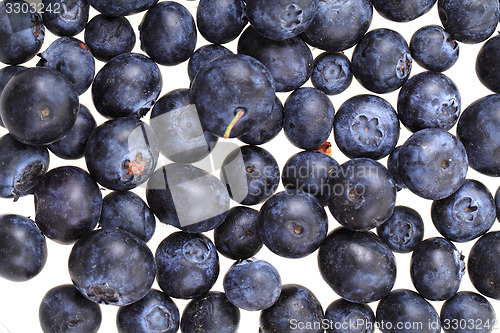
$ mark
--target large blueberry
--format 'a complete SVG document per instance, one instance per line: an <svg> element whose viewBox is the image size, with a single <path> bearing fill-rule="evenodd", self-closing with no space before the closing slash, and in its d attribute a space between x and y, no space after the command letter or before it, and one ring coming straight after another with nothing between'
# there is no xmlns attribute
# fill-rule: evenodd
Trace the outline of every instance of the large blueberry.
<svg viewBox="0 0 500 333"><path fill-rule="evenodd" d="M472 283L477 290L485 296L500 300L500 288L497 287L500 285L500 264L498 260L500 256L500 231L485 233L473 246L469 254L468 263L468 272Z"/></svg>

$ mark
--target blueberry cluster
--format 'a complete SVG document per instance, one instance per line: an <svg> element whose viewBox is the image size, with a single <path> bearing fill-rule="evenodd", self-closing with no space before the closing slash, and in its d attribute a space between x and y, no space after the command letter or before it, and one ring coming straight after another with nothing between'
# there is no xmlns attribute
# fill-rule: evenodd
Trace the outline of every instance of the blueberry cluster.
<svg viewBox="0 0 500 333"><path fill-rule="evenodd" d="M194 16L185 2L149 0L43 0L37 11L24 0L1 0L0 9L0 95L0 124L6 132L0 139L0 197L20 201L34 197L34 218L17 214L0 214L0 277L14 282L31 280L43 271L52 242L71 247L67 265L68 283L50 288L39 305L39 322L43 333L98 332L103 318L100 307L117 305L116 326L119 333L173 333L290 332L439 333L494 332L498 327L494 305L500 298L500 231L492 231L500 212L500 187L494 196L481 181L467 178L470 170L491 177L500 177L500 35L492 36L500 21L500 2L491 0L199 0ZM453 67L459 57L459 44L481 44L474 68L480 82L494 94L479 97L462 111L462 97L456 84L444 72ZM315 252L318 274L339 298L324 308L309 286L297 284L272 261L279 256L296 267ZM414 21L434 9L441 22L417 29L408 43L400 32L387 28L370 29L375 12L391 22ZM282 166L267 148L280 137L295 151ZM164 82L183 81L164 70L184 63L189 84L163 93ZM416 200L432 201L428 212L398 204L398 193L406 192ZM409 254L409 285L397 286L398 263L403 253ZM241 311L260 311L260 323L251 328L240 325ZM336 98L345 96L354 81L365 93L347 96L335 109ZM128 18L144 15L137 29L141 52L136 48L136 32ZM461 291L462 279L468 274L475 291ZM46 32L58 37L40 54ZM469 241L472 248L467 259L458 246ZM85 94L91 96L92 108L79 104ZM423 237L427 229L434 227L439 237ZM158 235L160 240L155 251L147 243ZM39 60L34 67L21 66L38 55ZM182 312L173 299L189 301ZM413 61L424 70L411 76ZM385 96L397 93L397 103L392 105ZM440 314L431 301L443 301ZM52 159L63 163L49 166ZM92 9L100 13L89 18Z"/></svg>

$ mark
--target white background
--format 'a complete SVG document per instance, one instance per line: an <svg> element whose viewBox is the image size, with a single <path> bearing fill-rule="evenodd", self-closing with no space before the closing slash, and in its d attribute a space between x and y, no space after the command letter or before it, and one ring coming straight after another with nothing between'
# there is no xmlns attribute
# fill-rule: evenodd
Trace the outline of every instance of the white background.
<svg viewBox="0 0 500 333"><path fill-rule="evenodd" d="M0 333L29 333L41 332L38 320L38 308L41 300L46 292L57 285L71 283L67 268L67 261L72 245L60 245L48 239L48 260L42 272L30 281L21 283L11 282L0 278ZM284 259L263 248L255 257L271 262L279 270L283 284L292 283L302 284L311 290L320 301L324 309L338 297L322 279L317 267L317 256L316 252L303 259ZM474 68L475 60L481 44L467 45L460 43L460 57L457 63L449 70L445 72L458 86L462 97L462 110L475 100L492 93L477 80ZM376 28L388 28L398 31L409 42L412 35L418 28L430 24L440 24L436 5L431 11L418 19L408 23L398 23L385 20L375 11L370 30ZM406 205L418 210L425 222L425 238L439 236L432 223L430 215L431 201L422 199L406 190L398 192L397 205ZM161 95L177 88L188 88L187 62L171 67L160 66L163 77L163 89ZM281 131L277 138L262 146L273 154L282 168L287 159L299 150L289 143ZM25 197L14 203L8 199L0 199L0 213L11 213L34 217L33 196ZM409 270L410 254L396 254L398 270L395 288L403 288L414 289L410 279ZM100 332L110 333L116 332L115 317L118 308L114 306L101 306L103 318ZM241 318L239 332L258 332L259 313L241 310ZM336 110L349 97L359 94L370 93L354 80L352 84L344 93L331 97ZM175 229L158 222L155 234L148 244L154 253L159 243ZM500 184L500 179L481 175L473 170L469 169L468 178L482 181L494 195ZM223 291L222 284L223 276L233 262L221 256L220 261L221 271L213 290ZM105 120L93 108L90 89L80 97L81 103L89 107L99 124ZM71 164L85 168L84 160L64 161L51 154L50 168ZM138 28L144 12L129 17L138 37L134 52L140 52ZM348 160L335 146L332 135L329 140L333 144L332 155L340 164ZM198 1L178 0L195 15ZM457 248L467 257L473 242L466 244L456 243ZM466 274L463 279L460 290L475 290ZM381 95L396 108L397 92ZM56 37L46 30L46 36L42 51L46 49ZM399 146L409 137L410 132L402 127ZM339 226L327 209L330 230ZM500 317L500 301L489 299L493 305ZM175 300L181 312L188 301L182 300ZM424 70L413 62L412 75ZM200 35L196 47L208 44ZM236 53L236 41L225 45ZM24 66L34 66L38 60L36 56ZM144 187L133 190L144 198ZM439 313L442 302L432 302ZM288 94L278 93L279 98L284 102ZM96 69L102 68L103 63L96 60ZM498 220L491 230L500 230ZM242 145L240 141L232 138L229 142ZM314 49L312 54L316 57L322 51ZM350 59L352 53L352 48L345 52ZM0 128L0 135L6 134L6 129ZM75 37L83 40L83 32ZM97 12L91 8L91 18ZM376 303L371 303L372 309L376 310ZM386 157L379 162L386 165ZM149 113L143 120L149 122ZM213 231L206 234L212 239ZM103 196L111 192L103 190ZM213 173L218 177L219 169ZM455 134L455 127L449 131ZM312 86L309 80L305 85ZM153 288L158 288L156 281ZM500 327L494 331L500 332Z"/></svg>

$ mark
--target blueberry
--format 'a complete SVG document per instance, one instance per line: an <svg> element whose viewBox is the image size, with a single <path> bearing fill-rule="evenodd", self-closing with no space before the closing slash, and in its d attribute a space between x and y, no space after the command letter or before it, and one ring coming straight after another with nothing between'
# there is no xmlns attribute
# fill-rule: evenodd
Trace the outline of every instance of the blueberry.
<svg viewBox="0 0 500 333"><path fill-rule="evenodd" d="M277 332L284 333L302 332L313 333L323 333L322 325L324 318L324 313L319 301L313 293L305 287L297 284L288 284L282 286L281 294L276 302L269 308L262 310L260 316L260 322L259 333Z"/></svg>
<svg viewBox="0 0 500 333"><path fill-rule="evenodd" d="M326 213L320 202L311 194L298 190L288 190L277 193L267 200L261 208L259 215L259 234L264 244L274 253L287 258L299 258L304 257L316 251L326 237L328 230L328 221Z"/></svg>
<svg viewBox="0 0 500 333"><path fill-rule="evenodd" d="M135 303L119 308L116 319L117 327L119 333L152 333L156 332L169 333L174 333L178 331L180 319L179 310L171 298L162 292L152 288L145 297Z"/></svg>
<svg viewBox="0 0 500 333"><path fill-rule="evenodd" d="M2 93L0 103L0 110L2 121L13 138L26 144L41 145L53 142L61 138L75 123L79 109L78 96L71 82L60 73L53 69L36 67L27 69L16 74L5 87Z"/></svg>
<svg viewBox="0 0 500 333"><path fill-rule="evenodd" d="M205 171L188 164L178 164L174 163L163 166L154 172L147 183L146 193L147 201L151 209L161 222L189 232L205 232L213 229L223 223L229 209L230 199L225 186L219 179Z"/></svg>
<svg viewBox="0 0 500 333"><path fill-rule="evenodd" d="M345 155L351 158L364 157L375 159L379 159L388 155L395 147L399 138L400 128L398 118L394 109L385 99L374 95L357 95L344 102L339 108L334 119L334 136L338 147Z"/></svg>
<svg viewBox="0 0 500 333"><path fill-rule="evenodd" d="M322 91L328 95L336 95L346 90L350 86L353 76L351 69L351 64L348 58L343 53L330 53L324 52L315 58L314 63L314 67L311 76L311 81L314 87Z"/></svg>
<svg viewBox="0 0 500 333"><path fill-rule="evenodd" d="M351 62L353 74L362 86L371 91L377 93L386 93L394 91L401 87L409 77L412 65L412 60L409 47L406 41L398 32L388 29L376 29L367 33L359 42L354 49Z"/></svg>
<svg viewBox="0 0 500 333"><path fill-rule="evenodd" d="M446 238L452 241L459 242L466 242L476 238L487 232L494 224L496 216L496 209L493 197L486 186L475 180L466 180L460 189L455 192L449 197L433 202L431 210L432 220L437 230Z"/></svg>
<svg viewBox="0 0 500 333"><path fill-rule="evenodd" d="M35 219L36 223L44 235L51 239L63 244L68 244L78 240L81 236L95 228L99 220L102 204L102 195L97 184L86 171L74 166L63 166L51 170L45 174L40 182L34 190L35 204Z"/></svg>
<svg viewBox="0 0 500 333"><path fill-rule="evenodd" d="M263 244L262 240L259 234L259 213L257 210L243 206L237 206L231 208L228 212L224 222L214 230L214 241L218 252L228 258L236 260L249 258L253 256L262 248Z"/></svg>
<svg viewBox="0 0 500 333"><path fill-rule="evenodd" d="M317 149L327 140L331 133L333 126L333 121L335 110L333 105L328 96L321 91L317 89L309 87L302 87L290 94L284 105L284 131L286 136L291 143L297 147L303 149Z"/></svg>
<svg viewBox="0 0 500 333"><path fill-rule="evenodd" d="M266 150L257 146L243 146L235 149L228 154L222 163L221 168L220 178L225 185L230 196L233 200L241 204L248 205L254 205L262 202L274 194L279 184L280 178L280 170L278 164L272 155Z"/></svg>
<svg viewBox="0 0 500 333"><path fill-rule="evenodd" d="M253 27L249 27L241 35L238 42L238 53L251 56L264 64L273 76L276 86L276 92L288 92L299 88L310 78L313 68L313 57L310 49L304 41L298 37L294 37L281 41L274 41L261 36Z"/></svg>
<svg viewBox="0 0 500 333"><path fill-rule="evenodd" d="M188 299L200 297L206 294L212 287L216 281L219 273L219 258L215 247L211 240L202 234L179 231L171 234L161 242L155 253L157 272L157 280L158 284L165 294L177 298Z"/></svg>
<svg viewBox="0 0 500 333"><path fill-rule="evenodd" d="M387 167L393 178L396 184L397 190L398 191L399 191L406 188L406 186L400 176L399 171L399 160L398 160L400 149L401 151L401 146L398 146L394 148L394 149L389 155L387 161Z"/></svg>
<svg viewBox="0 0 500 333"><path fill-rule="evenodd" d="M221 45L215 44L208 44L210 45L205 45L195 50L193 54L190 58L188 62L188 75L190 80L192 81L202 67L216 59L222 56L227 55L233 54L233 52Z"/></svg>
<svg viewBox="0 0 500 333"><path fill-rule="evenodd" d="M355 158L341 165L334 177L332 188L332 192L329 201L328 206L334 218L342 225L352 230L360 230L365 231L377 227L389 219L393 213L396 199L396 186L392 177L387 169L376 161L366 158Z"/></svg>
<svg viewBox="0 0 500 333"><path fill-rule="evenodd" d="M131 233L146 242L150 240L154 233L156 224L154 216L147 204L135 193L128 191L116 191L110 193L103 198L101 213L99 221L99 226L103 229L121 229Z"/></svg>
<svg viewBox="0 0 500 333"><path fill-rule="evenodd" d="M291 0L277 1L255 0L248 0L246 4L246 14L250 23L260 34L269 39L276 40L284 40L298 35L306 30L311 23L317 13L319 0Z"/></svg>
<svg viewBox="0 0 500 333"><path fill-rule="evenodd" d="M87 24L89 16L89 12L90 6L87 0L42 0L43 7L44 9L42 13L43 22L45 26L49 31L58 36L74 36L83 31Z"/></svg>
<svg viewBox="0 0 500 333"><path fill-rule="evenodd" d="M428 25L419 29L412 35L409 46L413 60L425 69L440 72L442 72L452 67L458 59L459 55L459 45L441 26L435 25Z"/></svg>
<svg viewBox="0 0 500 333"><path fill-rule="evenodd" d="M97 127L89 137L85 150L85 159L87 168L94 179L103 186L113 190L129 190L145 182L154 171L157 163L159 154L158 141L154 132L148 125L137 119L133 118L117 118L106 122Z"/></svg>
<svg viewBox="0 0 500 333"><path fill-rule="evenodd" d="M93 17L88 23L85 29L84 36L85 42L96 59L107 62L117 55L131 52L136 42L136 37L133 29L127 18L123 17L111 17L100 14Z"/></svg>
<svg viewBox="0 0 500 333"><path fill-rule="evenodd" d="M441 309L441 324L445 333L464 333L472 331L480 333L489 333L493 331L496 321L496 315L495 310L488 300L479 294L467 291L461 291L444 303ZM467 323L467 325L462 324L454 325L455 322L462 323Z"/></svg>
<svg viewBox="0 0 500 333"><path fill-rule="evenodd" d="M196 13L196 20L199 32L208 41L215 44L222 44L230 42L238 37L248 22L246 15L244 2L241 0L201 0L198 5Z"/></svg>
<svg viewBox="0 0 500 333"><path fill-rule="evenodd" d="M163 155L172 161L182 163L192 163L200 160L208 156L218 141L218 137L214 136L203 129L199 119L197 111L194 105L190 103L189 89L176 89L166 94L159 99L154 106L150 115L150 124L158 138L160 151Z"/></svg>
<svg viewBox="0 0 500 333"><path fill-rule="evenodd" d="M325 312L325 318L328 322L330 326L326 329L326 333L373 333L375 325L375 316L371 308L365 304L359 304L350 302L343 299L338 299L329 305Z"/></svg>
<svg viewBox="0 0 500 333"><path fill-rule="evenodd" d="M371 0L372 4L380 15L389 20L400 22L406 22L414 20L419 17L430 11L432 7L433 7L437 0L405 0L401 1L397 0Z"/></svg>
<svg viewBox="0 0 500 333"><path fill-rule="evenodd" d="M493 34L500 18L499 2L496 0L464 0L459 3L453 0L438 0L438 9L441 22L445 30L451 35L453 39L466 43L479 43L485 40Z"/></svg>
<svg viewBox="0 0 500 333"><path fill-rule="evenodd" d="M484 86L496 93L500 93L500 66L497 58L500 51L500 35L496 35L496 36L486 41L479 51L477 56L475 68L477 76Z"/></svg>
<svg viewBox="0 0 500 333"><path fill-rule="evenodd" d="M371 23L373 14L373 8L370 0L336 0L334 1L319 1L317 13L310 25L301 36L308 44L312 46L328 52L337 52L345 50L357 44L361 39L368 29Z"/></svg>
<svg viewBox="0 0 500 333"><path fill-rule="evenodd" d="M0 277L13 281L20 282L29 280L39 274L45 265L47 258L47 247L45 238L32 220L23 216L11 214L4 214L0 216Z"/></svg>
<svg viewBox="0 0 500 333"><path fill-rule="evenodd" d="M377 234L389 247L392 251L400 253L407 253L412 252L419 243L423 240L424 234L424 223L419 213L411 208L404 206L396 206L393 215L385 222L377 228Z"/></svg>
<svg viewBox="0 0 500 333"><path fill-rule="evenodd" d="M496 134L500 132L500 119L498 116L498 111L500 107L500 93L483 97L470 104L462 113L457 126L457 136L465 147L470 167L484 174L496 177L500 176L500 137Z"/></svg>
<svg viewBox="0 0 500 333"><path fill-rule="evenodd" d="M500 219L500 187L498 188L495 194L495 202L497 218Z"/></svg>
<svg viewBox="0 0 500 333"><path fill-rule="evenodd" d="M102 314L99 305L86 299L73 285L66 284L60 285L51 289L44 295L39 308L39 319L41 328L44 333L55 333L59 332L74 333L82 332L91 333L96 333L100 329L102 318Z"/></svg>
<svg viewBox="0 0 500 333"><path fill-rule="evenodd" d="M473 246L469 254L468 263L468 270L470 279L475 288L482 294L495 299L500 300L500 290L497 285L500 285L500 264L497 262L500 255L500 232L496 231L494 232L489 232L482 236Z"/></svg>
<svg viewBox="0 0 500 333"><path fill-rule="evenodd" d="M182 5L173 1L164 1L155 5L147 11L139 27L141 44L141 49L145 52L157 63L161 65L172 66L183 62L189 59L195 50L197 38L196 27L194 19L189 11Z"/></svg>
<svg viewBox="0 0 500 333"><path fill-rule="evenodd" d="M142 117L151 109L160 93L162 86L162 77L158 65L145 55L134 53L125 53L117 56L105 64L97 74L92 85L92 98L97 111L102 115L108 118L127 117Z"/></svg>
<svg viewBox="0 0 500 333"><path fill-rule="evenodd" d="M87 0L92 7L101 13L108 16L126 16L138 13L146 10L153 6L159 0L139 0L131 2L127 0Z"/></svg>
<svg viewBox="0 0 500 333"><path fill-rule="evenodd" d="M394 255L387 245L378 237L370 232L353 231L340 227L331 232L320 247L318 255L318 266L322 277L333 290L344 299L356 303L367 303L379 300L389 294L395 282L396 276L396 264Z"/></svg>
<svg viewBox="0 0 500 333"><path fill-rule="evenodd" d="M3 165L0 169L0 197L7 198L13 197L15 201L21 196L29 194L35 186L39 183L43 176L47 172L49 165L49 154L45 146L36 146L26 145L15 140L9 133L0 138L0 165Z"/></svg>
<svg viewBox="0 0 500 333"><path fill-rule="evenodd" d="M423 333L441 333L440 319L438 314L432 305L416 292L405 289L399 289L393 291L379 302L376 312L376 320L380 324L382 333L391 333L395 332L408 333L416 332ZM403 327L400 329L396 329L396 327Z"/></svg>
<svg viewBox="0 0 500 333"><path fill-rule="evenodd" d="M438 200L449 196L461 187L464 183L468 167L468 159L464 146L456 137L442 129L424 129L415 133L405 142L400 150L398 158L399 166L399 174L404 183L412 192L425 199Z"/></svg>
<svg viewBox="0 0 500 333"><path fill-rule="evenodd" d="M228 301L224 293L212 291L201 297L191 300L186 306L183 312L181 322L181 333L208 333L212 332L223 333L237 333L240 319L240 313L239 309Z"/></svg>
<svg viewBox="0 0 500 333"><path fill-rule="evenodd" d="M461 109L461 97L458 89L454 82L445 75L437 72L429 71L412 76L402 87L398 96L397 109L399 118L402 124L406 126L410 131L414 132L426 128L441 128L445 130L451 129L458 120Z"/></svg>
<svg viewBox="0 0 500 333"><path fill-rule="evenodd" d="M87 298L94 302L120 306L124 306L138 301L148 293L154 281L155 275L155 263L153 255L145 242L125 231L117 229L111 230L100 229L87 233L78 240L73 247L69 256L68 267L71 279L76 288Z"/></svg>
<svg viewBox="0 0 500 333"><path fill-rule="evenodd" d="M223 286L228 300L233 304L239 308L250 311L256 311L266 309L272 306L279 298L281 291L281 278L276 268L268 262L253 258L239 261L232 265L225 275L223 281Z"/></svg>
<svg viewBox="0 0 500 333"><path fill-rule="evenodd" d="M220 137L237 137L255 128L264 122L270 115L275 102L275 84L272 76L265 66L255 59L245 55L226 55L216 59L202 68L191 84L191 100L196 106L202 126L209 132Z"/></svg>
<svg viewBox="0 0 500 333"><path fill-rule="evenodd" d="M410 272L413 284L420 295L430 300L445 300L453 296L459 289L462 277L465 272L465 268L464 257L450 241L440 237L426 239L417 245L412 254Z"/></svg>

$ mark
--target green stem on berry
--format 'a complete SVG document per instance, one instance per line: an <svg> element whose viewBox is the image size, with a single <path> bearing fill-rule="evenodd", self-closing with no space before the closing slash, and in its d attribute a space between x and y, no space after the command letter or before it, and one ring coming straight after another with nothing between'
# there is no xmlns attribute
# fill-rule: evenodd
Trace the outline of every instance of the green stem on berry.
<svg viewBox="0 0 500 333"><path fill-rule="evenodd" d="M232 130L238 121L242 118L245 113L246 112L242 109L240 109L236 114L232 121L230 123L227 127L225 133L224 132L224 137L225 139L229 138L231 130Z"/></svg>

